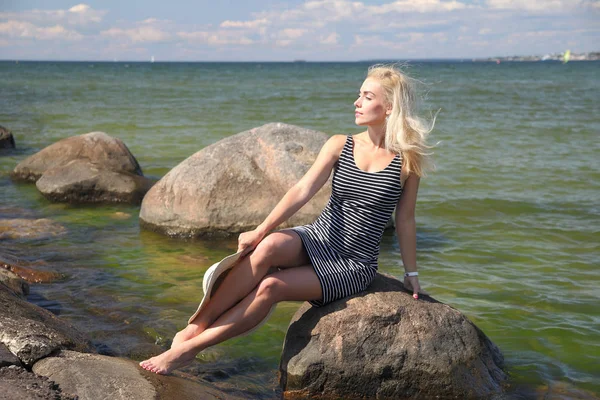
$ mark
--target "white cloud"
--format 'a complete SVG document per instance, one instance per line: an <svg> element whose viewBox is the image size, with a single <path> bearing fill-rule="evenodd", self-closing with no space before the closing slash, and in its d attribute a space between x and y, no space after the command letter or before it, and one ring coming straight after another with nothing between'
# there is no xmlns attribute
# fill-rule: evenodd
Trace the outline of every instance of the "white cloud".
<svg viewBox="0 0 600 400"><path fill-rule="evenodd" d="M321 44L326 45L334 45L338 44L339 36L340 38L339 34L335 33L332 33L327 36L323 37L321 37L320 42Z"/></svg>
<svg viewBox="0 0 600 400"><path fill-rule="evenodd" d="M385 14L393 12L399 13L420 12L418 13L439 12L445 12L467 8L466 4L453 0L449 1L431 0L402 0L377 6L373 6L369 7L369 11L374 14Z"/></svg>
<svg viewBox="0 0 600 400"><path fill-rule="evenodd" d="M177 36L188 41L197 43L213 45L213 46L224 45L250 45L254 43L254 41L243 34L239 34L231 31L220 31L216 32L204 31L195 31L193 32L178 32Z"/></svg>
<svg viewBox="0 0 600 400"><path fill-rule="evenodd" d="M125 38L130 40L134 43L151 42L163 42L168 40L172 37L170 34L159 29L149 26L142 26L134 28L128 29L112 28L101 32L102 36L108 37Z"/></svg>
<svg viewBox="0 0 600 400"><path fill-rule="evenodd" d="M486 35L492 32L492 30L488 28L483 28L479 30L478 34L481 35Z"/></svg>
<svg viewBox="0 0 600 400"><path fill-rule="evenodd" d="M548 12L552 12L564 10L573 10L577 8L594 7L600 7L598 1L590 0L529 0L525 1L521 0L487 0L486 4L489 8L496 9L524 10L529 11Z"/></svg>
<svg viewBox="0 0 600 400"><path fill-rule="evenodd" d="M229 20L223 21L220 25L221 28L243 28L254 29L269 24L269 21L265 18L260 18L262 19L257 19L249 21L233 21Z"/></svg>
<svg viewBox="0 0 600 400"><path fill-rule="evenodd" d="M67 10L62 9L52 10L37 10L37 9L20 12L9 12L0 13L0 19L23 21L38 24L80 25L83 26L101 22L107 13L105 10L95 10L88 5L84 4L78 4Z"/></svg>
<svg viewBox="0 0 600 400"><path fill-rule="evenodd" d="M14 21L10 20L10 21L0 23L0 34L6 36L13 38L19 38L45 40L80 40L84 37L75 31L66 29L61 25L57 25L46 27L39 27L29 22Z"/></svg>
<svg viewBox="0 0 600 400"><path fill-rule="evenodd" d="M283 38L292 39L297 39L304 35L307 31L306 29L298 29L286 28L288 29L284 29L279 32L279 37Z"/></svg>

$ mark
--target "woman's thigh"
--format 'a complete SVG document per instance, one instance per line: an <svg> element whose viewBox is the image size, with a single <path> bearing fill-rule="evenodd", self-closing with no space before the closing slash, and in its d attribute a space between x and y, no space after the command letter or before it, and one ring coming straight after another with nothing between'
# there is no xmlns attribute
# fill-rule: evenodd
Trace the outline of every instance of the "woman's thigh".
<svg viewBox="0 0 600 400"><path fill-rule="evenodd" d="M290 229L284 229L270 234L259 243L254 251L253 255L264 259L271 267L285 268L289 268L310 265L310 260L301 239L297 233Z"/></svg>
<svg viewBox="0 0 600 400"><path fill-rule="evenodd" d="M265 277L258 286L258 290L257 295L268 295L274 303L282 301L313 301L322 299L322 290L320 282L313 268L309 265L292 268L283 269Z"/></svg>

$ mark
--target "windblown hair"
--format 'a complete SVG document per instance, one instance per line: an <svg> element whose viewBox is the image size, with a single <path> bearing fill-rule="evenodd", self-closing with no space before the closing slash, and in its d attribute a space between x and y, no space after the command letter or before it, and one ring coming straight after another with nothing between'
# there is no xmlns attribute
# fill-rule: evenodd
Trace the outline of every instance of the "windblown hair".
<svg viewBox="0 0 600 400"><path fill-rule="evenodd" d="M432 148L426 142L427 137L432 130L435 122L435 114L430 124L418 116L419 99L416 92L417 81L403 73L397 66L378 64L369 68L367 78L374 78L381 84L385 92L387 104L391 104L392 108L386 124L385 144L388 151L402 155L404 167L407 173L413 173L420 177L425 176L425 172L429 163L429 156L428 149Z"/></svg>

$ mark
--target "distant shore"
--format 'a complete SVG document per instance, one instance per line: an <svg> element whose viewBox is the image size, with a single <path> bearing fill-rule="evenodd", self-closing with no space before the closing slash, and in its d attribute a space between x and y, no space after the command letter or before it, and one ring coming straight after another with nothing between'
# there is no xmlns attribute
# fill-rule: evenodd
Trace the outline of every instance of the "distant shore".
<svg viewBox="0 0 600 400"><path fill-rule="evenodd" d="M472 61L477 62L515 62L550 61L564 61L565 53L553 53L551 54L539 55L517 56L494 57L473 59ZM600 60L600 51L596 52L580 53L570 53L569 62L574 61L595 61Z"/></svg>

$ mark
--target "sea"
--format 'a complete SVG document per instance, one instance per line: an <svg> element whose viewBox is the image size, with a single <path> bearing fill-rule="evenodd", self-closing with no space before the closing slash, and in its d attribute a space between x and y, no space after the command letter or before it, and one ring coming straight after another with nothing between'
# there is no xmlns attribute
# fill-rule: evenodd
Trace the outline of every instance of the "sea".
<svg viewBox="0 0 600 400"><path fill-rule="evenodd" d="M417 206L417 251L421 285L431 296L463 312L502 350L510 378L507 395L516 399L599 399L600 387L600 62L476 62L456 60L403 62L403 69L419 82L423 118L437 117L430 139L435 167L420 184ZM202 297L201 278L210 265L236 250L236 239L186 240L171 238L139 229L139 205L74 205L49 203L32 184L13 182L8 175L21 160L64 138L99 130L122 140L136 157L146 176L158 179L194 153L226 137L272 122L282 122L333 134L358 134L363 128L354 125L354 101L371 62L217 63L65 62L26 62L4 61L0 63L0 124L13 132L18 149L0 154L0 212L6 218L48 218L64 226L67 233L47 238L0 240L0 251L63 274L63 278L48 284L32 284L29 300L57 314L90 337L100 353L140 360L168 346L173 335L182 328ZM277 373L285 332L300 302L280 303L271 319L257 333L220 344L201 353L183 373L188 377L234 390L250 398L272 399L280 396ZM378 268L399 278L403 272L398 242L393 230L384 234Z"/></svg>

